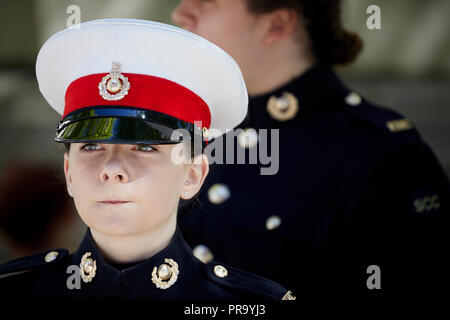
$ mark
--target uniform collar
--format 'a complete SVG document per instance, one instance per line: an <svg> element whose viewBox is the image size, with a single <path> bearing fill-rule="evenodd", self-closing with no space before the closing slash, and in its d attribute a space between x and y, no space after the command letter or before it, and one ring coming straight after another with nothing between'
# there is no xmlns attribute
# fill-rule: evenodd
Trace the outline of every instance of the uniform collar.
<svg viewBox="0 0 450 320"><path fill-rule="evenodd" d="M159 295L165 295L172 298L182 284L188 280L187 276L194 265L195 259L190 248L184 240L178 226L168 246L150 258L122 270L116 268L104 259L96 245L91 233L90 229L88 229L83 240L78 249L72 256L73 263L79 266L83 257L87 252L91 253L90 257L96 262L96 273L91 282L86 283L81 280L81 290L88 296L95 296L102 299L107 298L140 299L145 299ZM173 259L178 265L178 274L177 279L173 285L166 289L159 289L152 280L152 270L165 263L165 259Z"/></svg>
<svg viewBox="0 0 450 320"><path fill-rule="evenodd" d="M297 98L299 107L298 117L307 114L314 113L327 108L331 108L336 105L333 101L344 100L349 91L338 77L330 66L322 64L317 64L312 67L288 83L268 93L250 97L249 102L249 108L247 116L243 123L245 125L261 122L265 118L272 120L266 109L268 101L272 97L281 97L285 91L292 94Z"/></svg>

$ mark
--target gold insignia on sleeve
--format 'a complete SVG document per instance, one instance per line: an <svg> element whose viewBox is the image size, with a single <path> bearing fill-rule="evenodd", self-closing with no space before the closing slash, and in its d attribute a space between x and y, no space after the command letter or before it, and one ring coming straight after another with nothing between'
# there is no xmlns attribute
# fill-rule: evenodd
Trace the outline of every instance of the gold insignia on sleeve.
<svg viewBox="0 0 450 320"><path fill-rule="evenodd" d="M162 289L166 289L173 285L177 281L179 272L178 265L173 259L167 258L166 257L165 262L158 267L154 266L152 273L152 281L156 286L158 288Z"/></svg>
<svg viewBox="0 0 450 320"><path fill-rule="evenodd" d="M273 96L268 100L267 105L267 110L271 117L279 121L286 121L294 118L297 113L299 109L298 102L297 98L293 94L286 92L284 92L281 97L277 97Z"/></svg>
<svg viewBox="0 0 450 320"><path fill-rule="evenodd" d="M413 127L414 129L414 125L410 119L406 118L401 118L403 119L399 119L386 122L386 125L391 132L399 132L412 129Z"/></svg>
<svg viewBox="0 0 450 320"><path fill-rule="evenodd" d="M292 292L291 291L287 291L287 293L283 296L282 300L296 300L296 297L292 295Z"/></svg>
<svg viewBox="0 0 450 320"><path fill-rule="evenodd" d="M96 273L96 261L91 258L90 259L91 252L86 252L82 257L80 265L80 275L82 279L85 283L91 282L94 277L95 277Z"/></svg>

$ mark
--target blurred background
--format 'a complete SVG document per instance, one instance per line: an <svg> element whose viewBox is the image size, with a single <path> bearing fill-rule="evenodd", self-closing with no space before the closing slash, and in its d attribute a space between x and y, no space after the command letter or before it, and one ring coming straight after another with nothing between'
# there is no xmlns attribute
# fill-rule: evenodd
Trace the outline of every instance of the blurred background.
<svg viewBox="0 0 450 320"><path fill-rule="evenodd" d="M81 22L102 18L133 18L154 20L169 23L171 10L178 4L178 0L33 0L21 0L11 1L1 0L0 24L0 142L2 146L0 154L0 219L6 227L0 230L0 263L12 258L57 247L66 247L71 251L75 250L86 229L75 212L71 198L66 197L63 176L63 147L53 142L56 121L60 120L59 115L49 107L39 92L35 78L34 65L39 48L52 34L65 28L70 14L65 12L70 5L77 5L81 10ZM336 69L348 85L373 102L390 107L413 120L424 138L431 147L449 174L450 170L450 0L398 0L394 1L344 0L343 20L348 29L358 32L364 40L364 50L355 63L350 66ZM370 5L378 5L381 10L381 29L368 30L366 20L371 15L365 12ZM10 236L21 224L25 230L41 229L40 233L14 241ZM6 210L15 210L23 215L14 219L3 217ZM50 227L38 227L44 217ZM48 206L49 201L59 200L57 207ZM48 238L37 245L34 237Z"/></svg>

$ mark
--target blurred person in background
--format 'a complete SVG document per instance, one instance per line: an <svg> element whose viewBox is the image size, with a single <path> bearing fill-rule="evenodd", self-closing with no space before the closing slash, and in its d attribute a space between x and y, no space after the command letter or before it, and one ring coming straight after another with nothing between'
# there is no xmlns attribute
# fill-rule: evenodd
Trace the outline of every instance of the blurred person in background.
<svg viewBox="0 0 450 320"><path fill-rule="evenodd" d="M6 256L2 257L2 261L24 256L54 248L56 246L65 246L72 250L76 249L78 239L74 239L70 230L77 227L78 216L74 215L72 202L64 189L65 183L63 173L58 173L52 166L45 164L33 164L21 162L11 163L4 166L0 178L0 234L3 245L6 245Z"/></svg>
<svg viewBox="0 0 450 320"><path fill-rule="evenodd" d="M174 23L215 43L230 54L238 63L243 73L250 98L248 114L240 126L244 131L238 136L227 134L224 139L236 139L242 149L249 150L259 147L257 129L279 129L279 170L274 175L261 175L262 165L214 164L199 197L200 205L187 205L182 208L180 223L184 235L197 257L205 262L217 259L286 284L294 285L296 293L350 293L369 292L371 288L380 288L387 292L416 292L424 288L436 288L443 285L441 278L445 269L441 260L448 249L446 245L447 222L450 204L450 186L447 176L433 153L420 136L411 120L391 110L374 105L346 86L333 71L334 66L352 63L362 48L362 40L358 35L344 29L340 21L340 0L183 0L171 15ZM275 147L270 154L278 151Z"/></svg>

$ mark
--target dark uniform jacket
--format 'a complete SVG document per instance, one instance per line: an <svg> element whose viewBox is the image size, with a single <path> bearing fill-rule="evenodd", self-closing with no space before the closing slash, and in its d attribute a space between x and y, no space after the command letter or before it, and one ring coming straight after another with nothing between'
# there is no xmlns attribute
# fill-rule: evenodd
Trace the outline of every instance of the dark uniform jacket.
<svg viewBox="0 0 450 320"><path fill-rule="evenodd" d="M0 298L49 299L67 300L71 299L128 300L266 300L279 300L292 298L288 291L281 286L267 279L217 263L204 264L194 257L191 250L184 240L178 228L168 247L167 247L149 259L132 265L115 266L105 261L96 246L89 229L77 252L70 255L64 248L18 259L0 266ZM160 278L159 267L163 264L173 267L170 278ZM91 266L95 263L95 272L85 266L88 259ZM80 279L81 269L85 277ZM155 284L154 277L160 288Z"/></svg>
<svg viewBox="0 0 450 320"><path fill-rule="evenodd" d="M240 128L279 129L279 169L274 175L261 175L261 168L269 168L270 164L247 164L228 164L213 164L196 206L184 206L180 211L180 223L184 236L199 257L207 261L211 257L264 276L292 288L295 294L331 292L366 292L380 288L386 292L416 290L425 287L435 288L441 286L445 263L440 260L448 250L448 218L450 203L450 188L447 176L432 151L423 141L410 120L389 109L374 106L346 87L328 66L318 65L286 85L270 93L250 99L248 114ZM254 146L236 143L235 158L239 148L260 148L260 140ZM241 139L231 132L224 139ZM268 153L275 151L272 145Z"/></svg>

